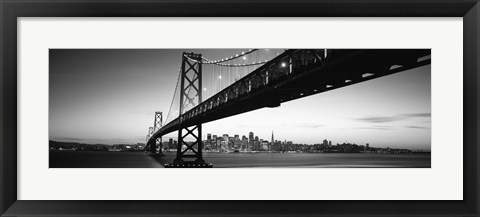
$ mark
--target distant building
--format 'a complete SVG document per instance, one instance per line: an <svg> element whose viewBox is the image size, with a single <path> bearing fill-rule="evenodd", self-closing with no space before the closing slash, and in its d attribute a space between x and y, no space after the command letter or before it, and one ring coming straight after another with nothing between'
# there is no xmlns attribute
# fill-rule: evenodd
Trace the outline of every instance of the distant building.
<svg viewBox="0 0 480 217"><path fill-rule="evenodd" d="M266 151L268 151L269 147L269 144L271 144L267 141L263 141L261 144L261 150Z"/></svg>
<svg viewBox="0 0 480 217"><path fill-rule="evenodd" d="M237 133L235 136L234 134L233 141L233 145L235 150L240 150L242 149L241 145L242 147L242 141L241 141L239 136Z"/></svg>
<svg viewBox="0 0 480 217"><path fill-rule="evenodd" d="M323 141L323 146L326 147L328 146L328 142L325 138Z"/></svg>
<svg viewBox="0 0 480 217"><path fill-rule="evenodd" d="M233 150L234 148L235 143L234 138L235 137L228 137L228 148L229 150Z"/></svg>
<svg viewBox="0 0 480 217"><path fill-rule="evenodd" d="M212 135L212 139L211 143L212 145L212 149L216 150L217 148L217 138L218 140L217 135Z"/></svg>
<svg viewBox="0 0 480 217"><path fill-rule="evenodd" d="M228 145L229 144L225 141L221 141L220 144L219 149L223 151L228 151L229 150Z"/></svg>
<svg viewBox="0 0 480 217"><path fill-rule="evenodd" d="M242 137L242 143L241 141L242 145L242 150L247 150L248 143L248 139L244 134Z"/></svg>
<svg viewBox="0 0 480 217"><path fill-rule="evenodd" d="M256 151L260 150L260 142L256 140L254 142L254 150Z"/></svg>
<svg viewBox="0 0 480 217"><path fill-rule="evenodd" d="M249 134L249 142L247 147L247 151L251 151L249 150L253 149L254 143L254 134L255 133L251 132Z"/></svg>
<svg viewBox="0 0 480 217"><path fill-rule="evenodd" d="M212 136L209 132L207 135L207 140L206 140L208 144L210 144L212 139Z"/></svg>
<svg viewBox="0 0 480 217"><path fill-rule="evenodd" d="M224 140L227 144L229 142L229 138L228 134L223 134L223 142Z"/></svg>
<svg viewBox="0 0 480 217"><path fill-rule="evenodd" d="M138 150L142 150L145 146L145 143L137 143L137 148Z"/></svg>
<svg viewBox="0 0 480 217"><path fill-rule="evenodd" d="M216 147L215 148L216 150L220 150L222 145L222 139L221 138L217 138L216 143Z"/></svg>

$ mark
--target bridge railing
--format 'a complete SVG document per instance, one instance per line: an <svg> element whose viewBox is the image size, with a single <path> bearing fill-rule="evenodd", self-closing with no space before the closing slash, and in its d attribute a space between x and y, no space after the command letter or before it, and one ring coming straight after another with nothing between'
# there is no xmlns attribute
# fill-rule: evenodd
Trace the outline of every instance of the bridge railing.
<svg viewBox="0 0 480 217"><path fill-rule="evenodd" d="M216 108L232 101L253 93L267 87L270 87L276 83L281 81L292 73L302 73L302 68L307 68L308 66L322 64L327 61L332 50L321 49L315 50L308 50L302 49L300 50L288 50L242 78L223 90L204 101L195 107L184 113L184 114L165 125L160 131L164 129L172 129L172 127L197 116L210 110Z"/></svg>

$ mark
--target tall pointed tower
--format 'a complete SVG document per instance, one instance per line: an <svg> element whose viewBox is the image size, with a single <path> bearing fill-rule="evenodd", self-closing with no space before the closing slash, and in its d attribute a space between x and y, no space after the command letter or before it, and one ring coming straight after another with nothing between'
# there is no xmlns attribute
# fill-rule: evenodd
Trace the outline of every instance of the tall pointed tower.
<svg viewBox="0 0 480 217"><path fill-rule="evenodd" d="M274 134L272 129L271 143L269 149L269 151L272 151L273 150L274 140L275 142L274 138Z"/></svg>

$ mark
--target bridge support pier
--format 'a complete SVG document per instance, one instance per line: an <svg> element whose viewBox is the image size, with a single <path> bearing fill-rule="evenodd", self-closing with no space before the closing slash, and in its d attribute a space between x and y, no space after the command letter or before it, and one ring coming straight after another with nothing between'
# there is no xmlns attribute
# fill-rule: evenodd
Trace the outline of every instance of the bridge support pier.
<svg viewBox="0 0 480 217"><path fill-rule="evenodd" d="M154 127L154 133L162 127L163 117L163 113L158 111L157 111L155 112ZM155 143L155 148L159 147L158 148L158 152L156 149L154 153L157 155L159 155L163 156L163 150L162 137L160 137L156 139Z"/></svg>
<svg viewBox="0 0 480 217"><path fill-rule="evenodd" d="M190 109L198 105L202 102L202 58L201 54L187 53L183 53L182 58L180 92L180 110L179 115L181 116L185 110ZM165 167L185 168L186 167L212 167L212 164L206 164L203 158L202 153L203 146L202 141L202 128L201 124L190 126L186 126L182 125L182 119L180 119L178 134L178 143L176 157L172 164L165 165ZM193 142L189 142L185 141L186 137L193 138ZM185 160L187 159L193 159L191 160Z"/></svg>
<svg viewBox="0 0 480 217"><path fill-rule="evenodd" d="M156 146L155 142L151 142L150 137L153 135L154 131L154 127L149 127L149 132L147 136L147 141L146 146L147 154L150 155L156 155Z"/></svg>
<svg viewBox="0 0 480 217"><path fill-rule="evenodd" d="M156 155L156 146L155 142L151 142L149 140L147 143L147 147L149 147L148 152L148 154L149 156Z"/></svg>
<svg viewBox="0 0 480 217"><path fill-rule="evenodd" d="M202 126L200 124L191 127L187 127L183 128L178 131L178 142L176 158L173 163L169 167L213 167L210 165L205 163L205 160L203 159L202 152L203 146L201 138ZM186 142L184 139L189 136L193 137L195 141L193 142ZM188 161L185 159L192 159L194 160Z"/></svg>

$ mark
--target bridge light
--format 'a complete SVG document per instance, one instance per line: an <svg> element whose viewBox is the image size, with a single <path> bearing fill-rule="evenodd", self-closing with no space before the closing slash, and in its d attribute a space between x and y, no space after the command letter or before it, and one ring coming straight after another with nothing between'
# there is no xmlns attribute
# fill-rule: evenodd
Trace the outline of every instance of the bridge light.
<svg viewBox="0 0 480 217"><path fill-rule="evenodd" d="M222 78L221 74L220 76L218 76L219 79L223 79Z"/></svg>
<svg viewBox="0 0 480 217"><path fill-rule="evenodd" d="M286 63L282 62L281 65L281 67L286 67Z"/></svg>
<svg viewBox="0 0 480 217"><path fill-rule="evenodd" d="M362 78L364 78L374 75L373 73L364 73L363 75L362 73Z"/></svg>

